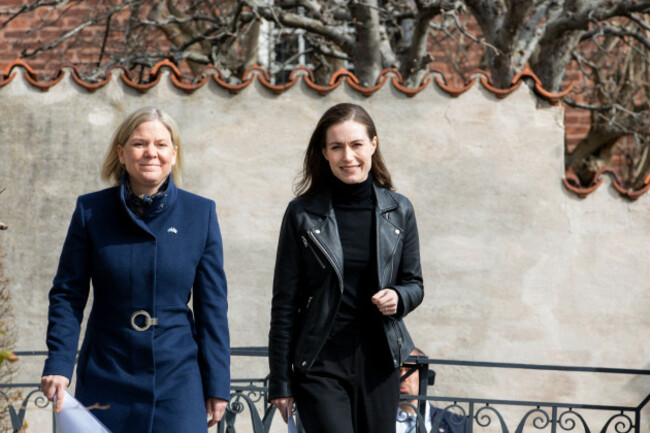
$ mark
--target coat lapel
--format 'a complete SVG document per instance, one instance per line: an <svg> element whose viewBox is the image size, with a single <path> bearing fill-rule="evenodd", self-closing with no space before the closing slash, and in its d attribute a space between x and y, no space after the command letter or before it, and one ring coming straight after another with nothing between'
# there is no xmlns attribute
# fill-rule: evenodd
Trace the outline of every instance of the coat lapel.
<svg viewBox="0 0 650 433"><path fill-rule="evenodd" d="M316 217L307 229L309 237L316 243L323 253L333 262L339 281L341 291L343 291L343 253L336 219L333 207L330 193L326 190L322 190L314 195L306 199L305 209Z"/></svg>
<svg viewBox="0 0 650 433"><path fill-rule="evenodd" d="M373 183L376 202L375 210L377 265L377 272L380 289L392 284L393 276L393 266L391 262L395 249L403 234L403 227L398 226L396 221L391 221L391 213L400 206L388 190ZM325 254L330 255L335 264L341 279L344 259L330 192L326 190L322 190L311 196L305 198L305 209L316 217L310 227L307 228L309 235L319 246Z"/></svg>

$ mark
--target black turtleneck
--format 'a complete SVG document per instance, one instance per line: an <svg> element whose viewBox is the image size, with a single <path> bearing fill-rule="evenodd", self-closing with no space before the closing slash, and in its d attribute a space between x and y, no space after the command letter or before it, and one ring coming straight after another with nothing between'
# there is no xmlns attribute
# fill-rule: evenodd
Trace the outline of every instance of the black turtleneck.
<svg viewBox="0 0 650 433"><path fill-rule="evenodd" d="M344 280L344 288L341 306L336 320L342 324L363 319L367 312L372 309L371 296L377 291L376 262L376 243L374 225L374 217L375 201L372 174L366 180L357 184L346 184L331 174L329 181L332 200L342 246L344 262L343 276Z"/></svg>

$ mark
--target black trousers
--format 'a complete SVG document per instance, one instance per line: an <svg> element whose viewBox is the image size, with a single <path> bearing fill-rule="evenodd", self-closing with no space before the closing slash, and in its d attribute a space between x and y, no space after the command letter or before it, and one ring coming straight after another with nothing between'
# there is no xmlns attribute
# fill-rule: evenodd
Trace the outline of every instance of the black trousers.
<svg viewBox="0 0 650 433"><path fill-rule="evenodd" d="M365 327L337 322L318 358L307 373L297 373L294 382L294 392L298 413L307 433L395 433L395 426L399 397L399 369L394 368L381 323L377 326Z"/></svg>

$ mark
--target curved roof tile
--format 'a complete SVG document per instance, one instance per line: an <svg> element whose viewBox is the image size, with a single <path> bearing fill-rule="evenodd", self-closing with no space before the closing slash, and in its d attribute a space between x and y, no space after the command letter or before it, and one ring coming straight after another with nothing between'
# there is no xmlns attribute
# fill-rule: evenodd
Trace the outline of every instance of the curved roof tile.
<svg viewBox="0 0 650 433"><path fill-rule="evenodd" d="M108 71L104 80L99 82L91 82L83 79L76 67L69 65L59 68L53 78L39 78L32 68L23 60L14 60L5 69L0 78L0 86L4 86L15 77L14 68L22 68L24 75L30 84L45 91L59 82L64 76L68 68L77 84L92 92L110 82L112 69L121 69L120 79L127 85L141 92L145 92L160 82L162 68L167 68L170 72L170 79L173 85L186 92L190 93L202 87L212 77L218 85L234 93L238 92L252 83L256 78L263 86L276 93L280 93L293 86L301 79L311 88L321 95L325 95L340 86L344 81L353 89L365 96L370 96L389 82L399 91L408 96L414 96L433 83L451 96L456 97L467 91L479 81L484 88L499 97L504 97L516 90L525 78L533 79L535 91L543 98L557 104L571 89L570 87L559 93L548 92L543 89L540 81L528 68L516 75L512 81L511 87L507 89L500 89L492 85L487 73L479 70L472 73L471 77L465 85L456 87L447 84L443 72L431 71L424 76L418 87L412 88L406 86L399 72L393 69L382 70L375 85L371 87L363 87L353 73L342 68L333 74L328 85L320 85L316 83L312 71L302 65L291 72L289 82L281 85L272 85L268 72L256 64L246 70L241 83L237 84L227 83L221 71L213 66L207 66L202 72L200 80L193 82L185 80L177 66L168 60L161 61L152 68L148 82L142 83L132 79L128 70L120 66L114 66Z"/></svg>
<svg viewBox="0 0 650 433"><path fill-rule="evenodd" d="M249 86L256 78L263 87L278 95L292 87L302 79L308 87L323 97L345 82L353 89L368 98L388 82L398 91L409 97L417 95L432 83L452 97L457 97L469 90L478 82L487 90L499 98L503 98L516 91L525 79L531 79L534 84L533 88L537 95L553 104L557 104L572 90L574 83L559 93L548 92L542 86L541 81L528 66L514 77L509 88L501 90L492 84L488 74L481 70L474 71L465 85L455 87L448 84L443 73L439 71L431 71L424 76L418 87L412 88L406 86L400 73L392 68L381 71L374 87L363 87L354 74L341 68L332 76L328 85L316 84L312 71L302 65L291 72L288 83L280 85L272 84L267 71L256 64L246 70L241 83L235 84L228 83L219 69L213 66L207 66L202 72L198 81L190 82L184 79L178 67L168 60L161 61L152 68L149 81L143 84L131 78L129 71L121 66L115 66L109 69L104 80L97 82L85 81L74 66L65 66L57 71L53 78L47 79L39 78L32 68L23 60L14 60L5 69L0 78L0 88L11 82L17 74L14 68L22 68L24 76L29 83L43 91L47 91L63 79L68 68L76 83L90 92L94 91L106 85L111 79L113 69L122 69L120 77L124 84L140 92L144 93L158 84L162 76L161 71L166 67L170 72L170 79L173 85L189 94L204 86L212 78L216 84L234 94ZM623 187L613 170L606 168L597 173L589 187L582 187L573 174L567 171L563 183L568 190L583 198L601 186L603 174L613 175L613 187L622 195L634 201L650 189L650 176L645 180L644 187L639 190L628 190Z"/></svg>
<svg viewBox="0 0 650 433"><path fill-rule="evenodd" d="M581 186L578 178L571 169L567 169L563 182L566 189L583 198L593 192L600 187L603 182L604 174L611 177L613 188L621 195L633 201L636 200L650 189L650 175L645 179L643 188L636 190L625 188L614 170L610 168L606 167L598 171L593 178L591 185L585 187Z"/></svg>

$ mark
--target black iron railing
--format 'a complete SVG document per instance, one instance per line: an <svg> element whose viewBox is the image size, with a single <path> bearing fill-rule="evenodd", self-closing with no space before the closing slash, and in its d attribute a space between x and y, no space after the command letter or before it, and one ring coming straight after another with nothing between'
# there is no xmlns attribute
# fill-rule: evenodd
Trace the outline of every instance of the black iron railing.
<svg viewBox="0 0 650 433"><path fill-rule="evenodd" d="M577 433L641 433L644 410L650 400L650 370L625 369L462 361L412 357L407 360L419 374L420 386L420 395L407 396L405 399L418 401L416 410L417 432L424 432L423 426L430 425L432 432L439 432L442 427L455 433L478 433L482 432L521 433L530 431L556 433L564 432ZM427 391L435 376L429 367L438 365L465 368L525 370L618 375L647 378L641 401L633 405L610 405L527 400L494 399L439 396L428 396ZM267 402L267 377L233 379L231 383L231 397L229 406L223 419L216 427L217 433L268 433L273 423L283 423L281 416L274 416L277 410ZM52 410L52 406L41 393L37 382L0 384L0 411L8 415L13 432L19 432L34 410ZM263 347L242 347L231 349L234 365L237 357L267 357L267 349ZM46 352L40 351L15 352L23 362L27 359L46 356ZM436 405L436 416L431 416L427 425L425 418L427 404ZM50 431L56 433L53 414ZM588 414L598 414L595 421L590 421ZM298 431L302 431L298 415ZM38 432L47 432L41 427Z"/></svg>

